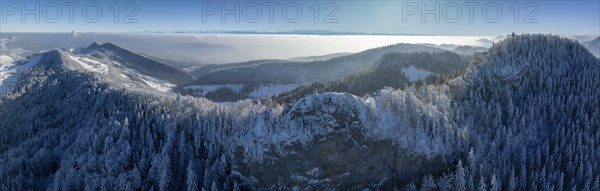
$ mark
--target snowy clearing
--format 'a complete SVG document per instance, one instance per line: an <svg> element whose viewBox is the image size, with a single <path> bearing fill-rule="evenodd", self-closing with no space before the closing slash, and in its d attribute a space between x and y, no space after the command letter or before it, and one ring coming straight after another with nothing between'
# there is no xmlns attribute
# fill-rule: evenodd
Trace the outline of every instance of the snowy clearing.
<svg viewBox="0 0 600 191"><path fill-rule="evenodd" d="M416 68L416 67L411 65L409 68L403 68L402 71L408 78L410 82L413 82L424 79L433 74L429 71L428 71Z"/></svg>
<svg viewBox="0 0 600 191"><path fill-rule="evenodd" d="M108 72L108 66L105 64L95 60L81 56L75 56L69 55L69 58L75 61L88 71L97 72L105 74Z"/></svg>

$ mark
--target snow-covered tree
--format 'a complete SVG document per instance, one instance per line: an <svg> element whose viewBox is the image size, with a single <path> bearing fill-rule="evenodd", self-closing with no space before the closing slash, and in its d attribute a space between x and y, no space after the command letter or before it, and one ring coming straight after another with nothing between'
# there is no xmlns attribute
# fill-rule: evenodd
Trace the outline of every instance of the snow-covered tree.
<svg viewBox="0 0 600 191"><path fill-rule="evenodd" d="M500 191L501 187L501 186L496 177L495 175L496 174L492 175L491 182L491 191Z"/></svg>
<svg viewBox="0 0 600 191"><path fill-rule="evenodd" d="M466 189L465 170L462 165L462 161L459 161L456 168L456 174L455 172L454 178L455 190L460 191L465 191Z"/></svg>
<svg viewBox="0 0 600 191"><path fill-rule="evenodd" d="M432 175L428 175L424 177L423 177L421 185L421 191L431 191L436 190L437 186L435 181Z"/></svg>

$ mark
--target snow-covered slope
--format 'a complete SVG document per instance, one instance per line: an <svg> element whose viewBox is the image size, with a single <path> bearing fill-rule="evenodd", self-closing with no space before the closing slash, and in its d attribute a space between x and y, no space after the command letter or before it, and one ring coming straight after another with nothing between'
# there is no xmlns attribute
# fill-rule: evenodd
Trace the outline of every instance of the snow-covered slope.
<svg viewBox="0 0 600 191"><path fill-rule="evenodd" d="M93 72L97 72L103 74L107 74L108 72L108 65L98 61L92 59L86 56L80 56L68 55L70 59L77 62L78 64L87 70Z"/></svg>
<svg viewBox="0 0 600 191"><path fill-rule="evenodd" d="M3 65L8 64L14 61L14 59L13 58L8 56L9 55L0 55L0 65Z"/></svg>
<svg viewBox="0 0 600 191"><path fill-rule="evenodd" d="M7 56L2 55L0 61L2 61L0 64L0 94L4 94L13 90L16 85L20 79L23 72L28 69L38 64L41 57L40 55L34 56L28 59L21 61L15 61L11 58Z"/></svg>
<svg viewBox="0 0 600 191"><path fill-rule="evenodd" d="M172 92L176 85L166 80L161 79L143 74L135 69L129 68L128 65L118 62L120 60L112 60L105 57L99 57L96 49L92 51L88 48L87 52L79 50L74 51L69 53L65 52L68 58L73 61L86 70L110 81L114 81L116 83L122 83L130 88L135 88L148 87L161 92Z"/></svg>
<svg viewBox="0 0 600 191"><path fill-rule="evenodd" d="M21 49L17 50L7 48L7 44L16 41L16 39L14 38L0 38L0 65L7 64L13 61L17 60L21 60L23 59L20 55L26 54Z"/></svg>
<svg viewBox="0 0 600 191"><path fill-rule="evenodd" d="M25 49L18 46L23 43L17 38L12 36L2 35L0 38L0 55L2 55L10 57L14 60L20 60L24 59L24 58L40 52L38 48L38 50L29 49ZM16 49L15 47L15 43L17 47Z"/></svg>
<svg viewBox="0 0 600 191"><path fill-rule="evenodd" d="M183 84L191 82L193 80L187 73L152 59L132 52L110 43L106 43L101 45L97 43L94 43L86 48L77 49L72 53L86 55L97 60L103 60L120 64L123 68L135 71L141 74L169 82L175 84Z"/></svg>

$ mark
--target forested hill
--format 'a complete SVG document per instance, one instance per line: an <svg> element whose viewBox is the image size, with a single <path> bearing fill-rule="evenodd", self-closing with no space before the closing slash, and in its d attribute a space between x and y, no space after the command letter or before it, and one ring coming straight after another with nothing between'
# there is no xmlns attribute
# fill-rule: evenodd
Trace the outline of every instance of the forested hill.
<svg viewBox="0 0 600 191"><path fill-rule="evenodd" d="M483 60L472 65L464 75L449 81L454 107L453 121L469 129L469 144L470 152L465 152L465 160L453 176L460 189L464 186L470 190L489 188L493 190L600 190L599 152L600 146L600 122L596 119L600 118L600 61L575 41L548 35L522 35L510 37L490 48L489 52Z"/></svg>
<svg viewBox="0 0 600 191"><path fill-rule="evenodd" d="M416 83L397 89L386 88L363 98L346 93L314 93L284 106L269 102L250 100L224 104L211 102L206 99L175 95L146 88L131 88L124 78L104 78L86 65L85 58L69 52L54 51L40 55L38 64L22 72L19 84L12 92L0 95L0 168L0 190L239 190L290 189L322 190L330 188L353 190L371 189L394 190L596 190L600 190L600 77L600 61L575 41L548 35L517 35L496 44L480 59L469 63L465 71L434 84Z"/></svg>
<svg viewBox="0 0 600 191"><path fill-rule="evenodd" d="M407 85L412 82L438 79L457 72L465 67L468 62L465 58L453 52L447 51L443 52L412 52L408 53L402 52L393 52L385 54L368 70L351 75L347 77L330 82L317 82L302 86L292 91L278 95L275 99L283 103L287 103L305 96L314 92L347 92L358 96L362 96L373 93L386 87L394 88L396 89Z"/></svg>

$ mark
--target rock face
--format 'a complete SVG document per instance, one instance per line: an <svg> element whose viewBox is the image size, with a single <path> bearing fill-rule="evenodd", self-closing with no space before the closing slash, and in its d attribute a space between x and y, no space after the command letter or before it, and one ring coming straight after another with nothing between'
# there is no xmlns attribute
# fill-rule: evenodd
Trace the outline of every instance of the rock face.
<svg viewBox="0 0 600 191"><path fill-rule="evenodd" d="M268 156L267 162L241 164L238 169L245 174L251 174L256 180L259 188L266 188L284 189L293 186L305 190L321 190L329 188L337 188L343 190L361 190L366 188L377 189L393 189L395 185L408 183L419 180L421 176L429 174L438 174L449 165L439 157L428 159L423 156L413 155L403 151L388 141L367 141L362 134L355 129L348 133L337 132L322 136L318 136L304 147L296 145L286 148L287 154L283 156L278 156L274 154Z"/></svg>
<svg viewBox="0 0 600 191"><path fill-rule="evenodd" d="M292 144L284 147L279 151L275 148L265 154L264 161L244 163L243 148L239 148L235 155L237 168L242 174L251 175L259 189L284 189L292 186L304 190L321 190L329 188L338 188L344 190L361 190L366 188L377 189L393 189L393 185L404 184L419 180L423 176L429 174L439 174L450 165L439 156L428 157L404 150L388 140L376 140L366 135L364 122L361 113L360 103L354 103L351 94L329 94L325 95L317 95L301 100L288 108L287 115L291 120L309 128L321 128L326 129L324 133L314 136L309 142Z"/></svg>

